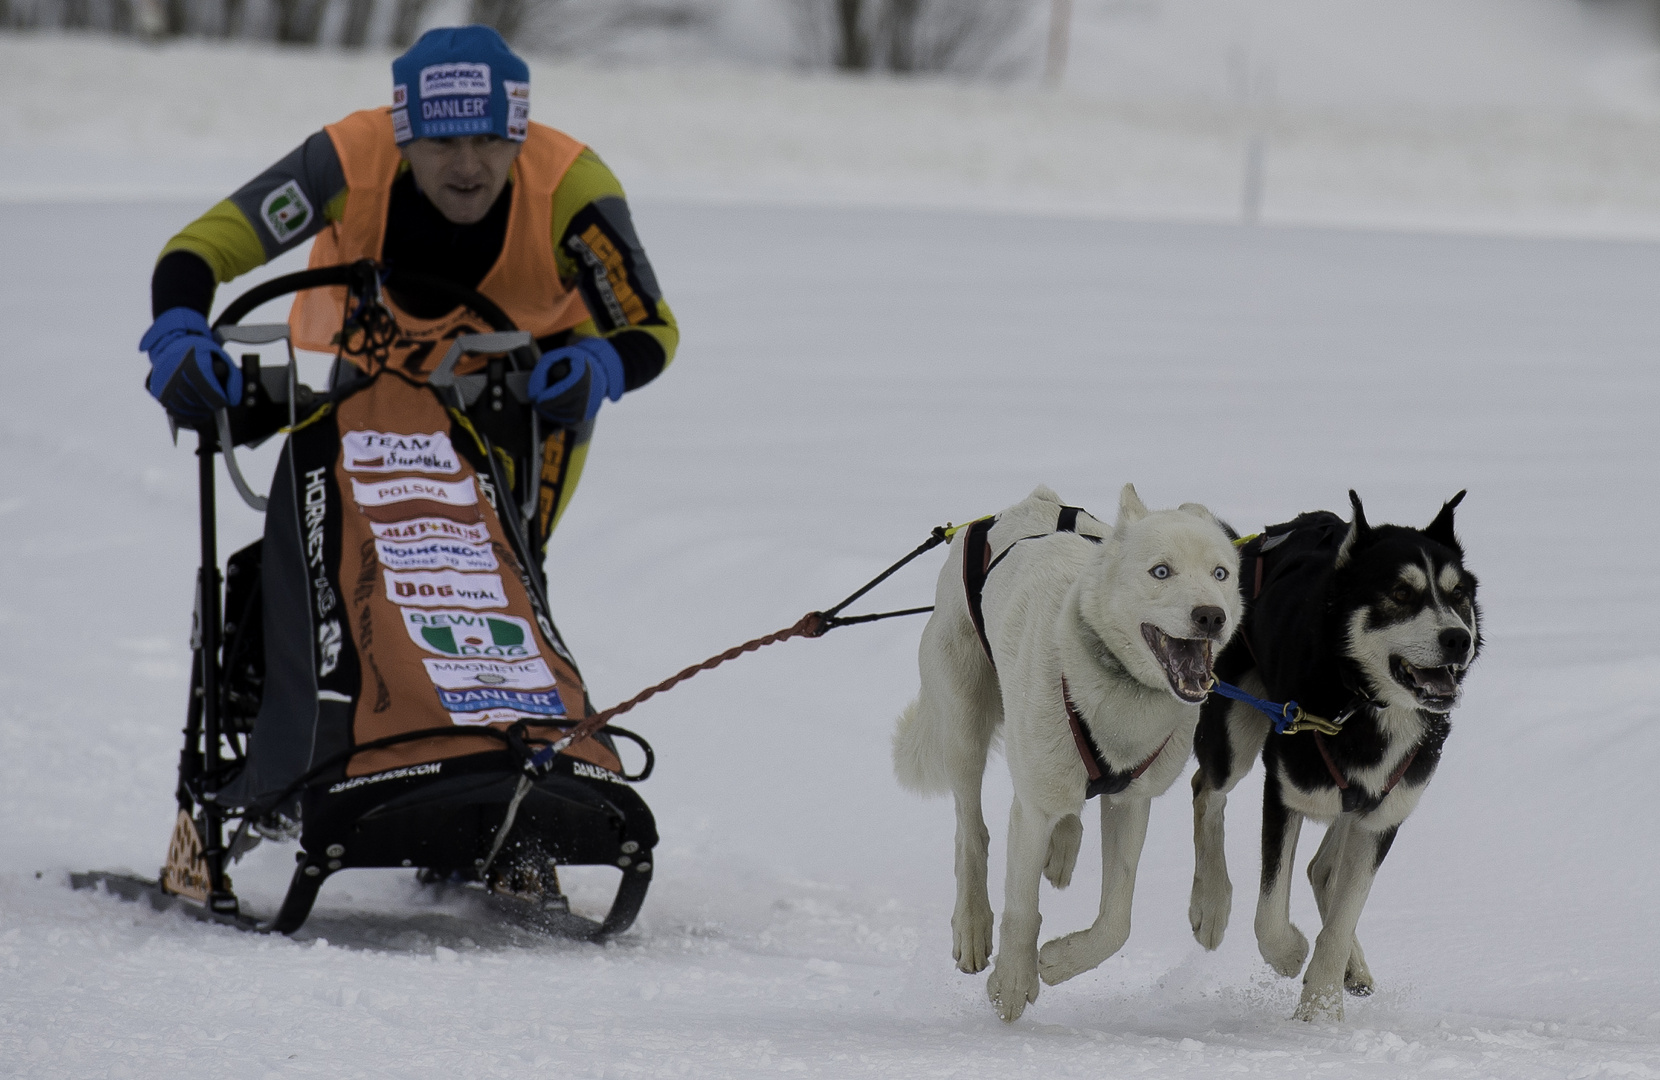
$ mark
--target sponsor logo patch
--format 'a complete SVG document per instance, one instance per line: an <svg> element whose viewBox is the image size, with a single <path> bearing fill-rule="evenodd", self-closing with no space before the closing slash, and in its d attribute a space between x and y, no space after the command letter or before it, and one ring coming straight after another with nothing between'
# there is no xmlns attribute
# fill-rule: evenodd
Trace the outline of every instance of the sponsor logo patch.
<svg viewBox="0 0 1660 1080"><path fill-rule="evenodd" d="M311 221L314 213L311 205L296 181L289 180L267 195L261 204L260 217L278 244L284 244L302 232Z"/></svg>
<svg viewBox="0 0 1660 1080"><path fill-rule="evenodd" d="M392 96L392 107L395 109L403 108L407 103L408 95L407 84L400 83L394 85Z"/></svg>
<svg viewBox="0 0 1660 1080"><path fill-rule="evenodd" d="M423 500L454 506L475 506L478 500L477 491L472 482L466 479L452 482L411 478L364 483L351 477L354 501L361 506L384 506L406 501Z"/></svg>
<svg viewBox="0 0 1660 1080"><path fill-rule="evenodd" d="M472 63L448 63L424 67L420 73L420 97L424 99L442 95L489 95L491 91L490 68L488 64Z"/></svg>
<svg viewBox="0 0 1660 1080"><path fill-rule="evenodd" d="M528 82L504 80L503 84L508 105L507 132L508 138L514 140L524 140L528 133L529 102L530 98Z"/></svg>
<svg viewBox="0 0 1660 1080"><path fill-rule="evenodd" d="M422 120L428 122L439 120L474 120L487 117L489 112L489 99L480 97L448 97L421 102Z"/></svg>
<svg viewBox="0 0 1660 1080"><path fill-rule="evenodd" d="M401 778L435 775L441 771L443 762L431 762L423 764L403 767L372 775L353 778L334 784L328 790L332 795L366 785Z"/></svg>
<svg viewBox="0 0 1660 1080"><path fill-rule="evenodd" d="M400 144L413 140L413 131L410 123L409 112L405 107L392 111L391 116L394 129L394 141Z"/></svg>
<svg viewBox="0 0 1660 1080"><path fill-rule="evenodd" d="M333 672L337 667L343 640L342 628L338 620L329 620L318 627L318 643L319 653L318 674L323 677Z"/></svg>
<svg viewBox="0 0 1660 1080"><path fill-rule="evenodd" d="M572 760L572 775L617 783L623 783L622 778L599 766L580 760Z"/></svg>
<svg viewBox="0 0 1660 1080"><path fill-rule="evenodd" d="M488 571L497 569L499 564L490 546L481 544L470 544L446 540L431 540L406 544L376 541L376 550L380 561L387 569L399 571L448 569L466 571Z"/></svg>
<svg viewBox="0 0 1660 1080"><path fill-rule="evenodd" d="M440 689L453 690L488 688L531 690L546 688L555 685L555 678L543 660L538 658L524 661L500 661L485 659L461 659L453 660L423 659L423 663L434 685Z"/></svg>
<svg viewBox="0 0 1660 1080"><path fill-rule="evenodd" d="M540 656L529 622L523 619L502 613L481 613L463 610L427 610L403 606L400 610L411 639L425 650L448 657L520 660Z"/></svg>
<svg viewBox="0 0 1660 1080"><path fill-rule="evenodd" d="M562 717L566 715L565 707L556 689L525 691L494 688L480 688L461 690L438 690L440 700L454 722L481 724L523 716L538 717Z"/></svg>
<svg viewBox="0 0 1660 1080"><path fill-rule="evenodd" d="M482 523L464 524L446 518L422 517L399 522L370 524L375 537L394 542L405 542L433 539L446 539L476 544L486 544L490 542L488 527Z"/></svg>
<svg viewBox="0 0 1660 1080"><path fill-rule="evenodd" d="M303 516L306 533L305 537L307 561L313 575L314 600L318 618L326 617L338 601L324 566L325 528L327 513L326 469L307 470L303 504Z"/></svg>
<svg viewBox="0 0 1660 1080"><path fill-rule="evenodd" d="M453 570L400 572L388 570L384 572L388 600L395 604L429 607L463 607L482 610L507 607L507 602L500 574L465 574Z"/></svg>
<svg viewBox="0 0 1660 1080"><path fill-rule="evenodd" d="M412 471L442 473L459 472L460 464L449 438L443 431L426 434L402 434L359 430L345 433L343 437L344 466L350 472L384 473Z"/></svg>

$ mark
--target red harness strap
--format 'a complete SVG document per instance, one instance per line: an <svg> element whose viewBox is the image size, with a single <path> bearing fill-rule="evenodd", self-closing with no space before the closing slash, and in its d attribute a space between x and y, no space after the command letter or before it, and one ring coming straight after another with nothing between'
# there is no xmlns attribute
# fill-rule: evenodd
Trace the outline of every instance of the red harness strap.
<svg viewBox="0 0 1660 1080"><path fill-rule="evenodd" d="M1347 790L1350 786L1347 779L1337 766L1320 731L1313 734L1316 745L1333 780L1340 790ZM1404 776L1415 759L1420 747L1415 747L1406 756L1398 767L1388 779L1380 793L1380 798L1388 795Z"/></svg>
<svg viewBox="0 0 1660 1080"><path fill-rule="evenodd" d="M1148 757L1127 774L1114 773L1102 757L1098 748L1088 731L1070 696L1068 685L1063 674L1062 681L1063 699L1068 720L1077 749L1084 763L1089 781L1086 799L1101 794L1118 794L1143 775L1164 750L1173 735L1168 735Z"/></svg>

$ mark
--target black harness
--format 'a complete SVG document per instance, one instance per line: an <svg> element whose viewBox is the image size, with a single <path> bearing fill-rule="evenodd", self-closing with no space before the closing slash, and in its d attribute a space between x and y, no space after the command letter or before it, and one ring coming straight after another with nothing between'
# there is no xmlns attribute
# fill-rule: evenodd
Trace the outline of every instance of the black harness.
<svg viewBox="0 0 1660 1080"><path fill-rule="evenodd" d="M1079 507L1063 506L1057 516L1056 527L1052 532L1021 537L993 557L988 534L998 520L995 516L977 520L966 527L964 537L963 582L971 621L989 662L996 666L985 628L983 609L983 590L990 573L1019 543L1063 532L1076 534L1093 543L1100 544L1103 538L1077 532L1078 515L1083 512ZM1120 793L1147 770L1169 742L1169 737L1146 759L1130 770L1117 771L1106 761L1073 702L1063 675L1062 695L1069 726L1088 777L1085 799Z"/></svg>

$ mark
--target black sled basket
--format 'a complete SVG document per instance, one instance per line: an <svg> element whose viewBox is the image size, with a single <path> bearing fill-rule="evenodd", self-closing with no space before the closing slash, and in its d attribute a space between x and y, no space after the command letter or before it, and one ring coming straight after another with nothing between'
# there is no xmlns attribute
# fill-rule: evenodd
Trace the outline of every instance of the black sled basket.
<svg viewBox="0 0 1660 1080"><path fill-rule="evenodd" d="M193 668L176 797L179 810L166 864L158 881L104 872L71 875L74 888L96 888L246 929L292 934L304 924L324 882L340 869L413 867L423 882L483 889L496 908L552 933L601 941L632 926L649 887L657 835L651 811L630 784L648 776L654 760L649 745L631 732L609 727L596 736L614 751L613 735L628 738L645 751L646 765L634 776L619 776L564 755L532 774L524 766L531 752L560 733L545 727L427 729L350 748L310 766L281 792L251 800L233 797L248 762L253 722L264 696L278 689L267 682L261 541L231 555L221 576L217 552L214 457L222 454L236 490L258 511L266 508L238 470L233 448L262 441L326 404L330 398L298 383L290 344L288 367L261 369L257 352L243 355L244 402L197 431L201 556L192 638ZM537 358L531 342L489 298L449 283L410 275L392 279L371 262L287 274L256 287L231 304L214 325L228 352L238 344L271 344L287 339L287 325L240 327L240 319L268 300L309 288L346 286L349 312L378 308L382 282L434 293L479 315L495 332L458 340L464 349L497 356L480 375L457 377L446 364L429 381L448 390L484 439L496 440L527 465L538 458L542 432L525 399L526 370ZM226 866L265 835L293 836L297 820L300 848L288 890L276 915L262 920L243 911ZM353 755L399 742L445 734L495 737L503 748L355 778L345 772ZM604 865L618 868L621 881L608 913L597 921L569 913L556 881L559 865ZM496 476L501 518L535 589L543 588L534 519L517 511L520 499L534 500L534 468L521 468L527 480L523 494ZM349 381L350 369L337 359L333 383Z"/></svg>

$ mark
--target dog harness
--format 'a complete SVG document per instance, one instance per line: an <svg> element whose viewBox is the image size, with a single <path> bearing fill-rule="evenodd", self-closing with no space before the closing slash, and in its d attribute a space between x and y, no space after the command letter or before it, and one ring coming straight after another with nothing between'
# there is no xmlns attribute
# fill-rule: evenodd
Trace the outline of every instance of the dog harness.
<svg viewBox="0 0 1660 1080"><path fill-rule="evenodd" d="M996 516L976 520L965 528L963 574L965 594L972 624L988 659L995 671L996 665L985 627L983 612L983 589L991 571L1021 542L1064 532L1074 533L1096 544L1102 543L1102 538L1076 532L1080 507L1062 506L1053 532L1020 537L993 558L989 542L989 532L998 520ZM1151 755L1130 771L1116 771L1105 760L1072 700L1063 674L1061 690L1069 727L1087 774L1086 798L1118 794L1146 772L1171 740L1169 735Z"/></svg>
<svg viewBox="0 0 1660 1080"><path fill-rule="evenodd" d="M1373 809L1397 786L1411 766L1423 745L1422 741L1411 749L1383 786L1375 800L1368 800L1360 789L1352 786L1348 778L1338 766L1326 742L1326 736L1340 734L1346 721L1363 708L1377 705L1365 692L1358 691L1345 708L1331 720L1305 712L1294 700L1283 705L1256 698L1227 684L1218 683L1213 689L1232 699L1242 701L1267 714L1274 723L1276 734L1291 734L1310 731L1328 773L1341 794L1345 811L1360 809L1370 801ZM1254 558L1253 602L1262 595L1268 553L1290 538L1296 530L1289 529L1273 535L1254 534L1237 540L1235 544ZM1254 662L1257 658L1248 637L1242 637Z"/></svg>

